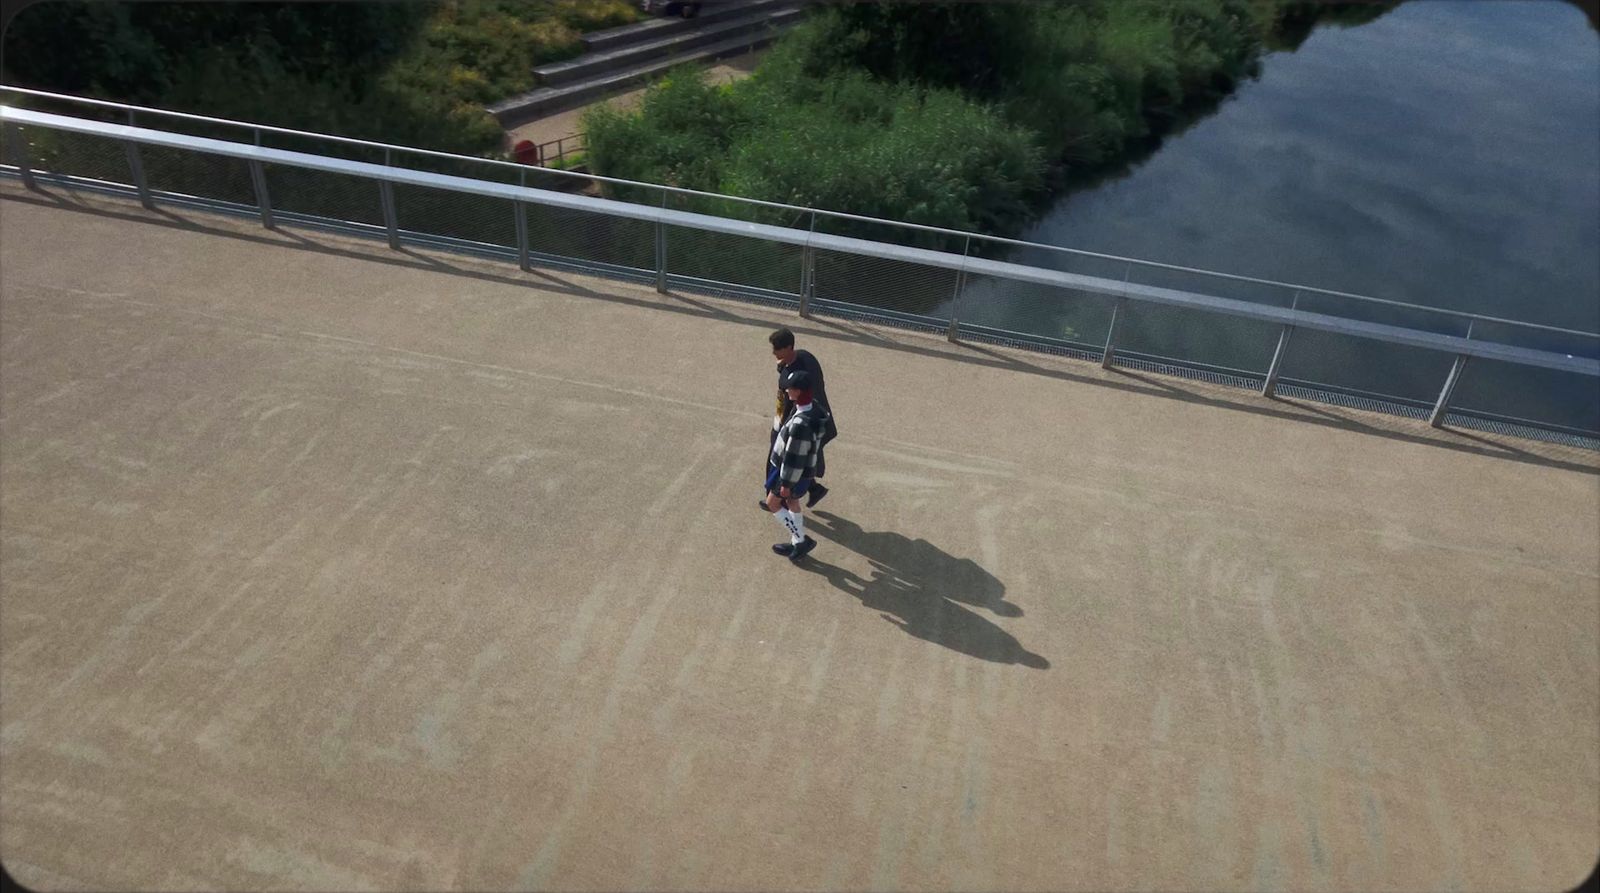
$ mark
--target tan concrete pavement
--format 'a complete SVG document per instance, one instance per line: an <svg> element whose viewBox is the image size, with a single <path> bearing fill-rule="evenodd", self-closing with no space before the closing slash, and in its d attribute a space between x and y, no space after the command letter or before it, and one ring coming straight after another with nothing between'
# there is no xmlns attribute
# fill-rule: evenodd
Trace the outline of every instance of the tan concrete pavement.
<svg viewBox="0 0 1600 893"><path fill-rule="evenodd" d="M1552 889L1576 884L1600 851L1600 464L1592 454L1290 402L919 335L515 267L97 199L56 205L6 184L0 204L0 858L18 878L41 889L845 890ZM785 323L825 362L843 434L829 451L834 494L808 520L821 545L805 569L771 555L779 525L754 509L772 379L765 334Z"/></svg>

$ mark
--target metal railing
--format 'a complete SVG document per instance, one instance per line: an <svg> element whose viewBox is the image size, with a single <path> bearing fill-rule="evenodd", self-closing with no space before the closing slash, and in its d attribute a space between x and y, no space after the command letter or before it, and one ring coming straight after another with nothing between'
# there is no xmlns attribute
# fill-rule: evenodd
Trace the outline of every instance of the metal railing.
<svg viewBox="0 0 1600 893"><path fill-rule="evenodd" d="M1126 367L1145 368L1284 393L1477 427L1558 439L1600 450L1600 335L1246 277L929 227L263 126L7 88L11 92L114 112L132 122L142 115L252 138L247 142L0 106L10 161L0 170L27 181L134 194L147 204L163 201L255 215L269 228L287 222L383 236L393 247L412 242L518 260L519 265L564 267L795 307L800 313L851 316L944 332L949 338L1015 344ZM270 144L301 139L367 158L335 157ZM589 184L632 201L568 194L567 189Z"/></svg>
<svg viewBox="0 0 1600 893"><path fill-rule="evenodd" d="M569 150L575 154L584 151L587 145L583 133L578 133L536 145L540 165L547 167L553 166L564 168L567 154ZM548 151L551 146L556 147L554 152Z"/></svg>
<svg viewBox="0 0 1600 893"><path fill-rule="evenodd" d="M540 143L529 141L518 142L513 148L512 155L520 163L562 169L567 167L567 156L569 152L576 158L587 148L584 133L575 133L561 138Z"/></svg>

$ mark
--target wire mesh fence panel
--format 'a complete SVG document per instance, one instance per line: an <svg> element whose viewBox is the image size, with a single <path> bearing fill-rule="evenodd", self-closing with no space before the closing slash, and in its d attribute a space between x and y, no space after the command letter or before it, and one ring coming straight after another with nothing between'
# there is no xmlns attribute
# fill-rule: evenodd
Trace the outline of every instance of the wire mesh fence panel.
<svg viewBox="0 0 1600 893"><path fill-rule="evenodd" d="M1553 353L1578 358L1600 360L1600 335L1579 332L1537 328L1532 326L1477 319L1472 321L1472 339Z"/></svg>
<svg viewBox="0 0 1600 893"><path fill-rule="evenodd" d="M1294 287L1276 283L1251 281L1222 275L1189 270L1175 269L1134 262L1124 262L1126 280L1131 284L1168 289L1274 307L1289 307L1295 302L1297 291Z"/></svg>
<svg viewBox="0 0 1600 893"><path fill-rule="evenodd" d="M1128 261L1055 249L1041 245L1021 245L974 237L967 252L972 257L1002 261L1032 267L1051 269L1108 280L1120 285L1128 276Z"/></svg>
<svg viewBox="0 0 1600 893"><path fill-rule="evenodd" d="M595 180L591 180L592 185L587 191L601 198L633 204L641 204L658 208L663 207L663 190L646 184L613 183ZM571 180L556 172L546 171L543 175L543 183L535 182L534 169L530 168L528 186L569 191L574 191L561 185Z"/></svg>
<svg viewBox="0 0 1600 893"><path fill-rule="evenodd" d="M1283 358L1280 376L1286 382L1430 406L1438 395L1453 364L1454 356L1450 353L1372 340L1349 335L1298 328L1292 334Z"/></svg>
<svg viewBox="0 0 1600 893"><path fill-rule="evenodd" d="M1451 396L1450 409L1510 418L1542 425L1555 426L1600 435L1600 378L1576 373L1476 358L1469 359Z"/></svg>
<svg viewBox="0 0 1600 893"><path fill-rule="evenodd" d="M530 253L536 265L541 260L567 261L581 267L610 268L614 271L626 271L653 276L655 269L655 223L594 212L560 208L529 202L524 204Z"/></svg>
<svg viewBox="0 0 1600 893"><path fill-rule="evenodd" d="M1133 300L1128 300L1119 314L1114 337L1114 349L1117 354L1137 354L1152 358L1264 376L1269 367L1281 327L1271 323L1228 316L1217 313Z"/></svg>
<svg viewBox="0 0 1600 893"><path fill-rule="evenodd" d="M675 210L796 229L809 230L810 212L800 208L775 207L730 197L712 196L659 190L654 192L638 194L639 202L670 210Z"/></svg>
<svg viewBox="0 0 1600 893"><path fill-rule="evenodd" d="M119 123L170 133L205 138L252 146L256 140L257 128L245 124L221 121L203 121L185 117L144 111L131 113Z"/></svg>
<svg viewBox="0 0 1600 893"><path fill-rule="evenodd" d="M517 242L514 214L514 203L510 200L401 183L393 185L398 228L425 235L438 236L515 250Z"/></svg>
<svg viewBox="0 0 1600 893"><path fill-rule="evenodd" d="M120 184L133 184L133 178L124 143L107 137L32 127L0 128L7 142L7 160L17 164L25 154L27 166L34 171L61 177L78 177Z"/></svg>
<svg viewBox="0 0 1600 893"><path fill-rule="evenodd" d="M259 133L260 143L263 147L333 158L369 163L382 164L394 154L379 147L354 144L321 135L284 133L263 129Z"/></svg>
<svg viewBox="0 0 1600 893"><path fill-rule="evenodd" d="M814 231L820 234L858 238L887 244L961 254L970 238L965 234L929 231L891 221L862 220L831 216L825 213L818 213L815 218Z"/></svg>
<svg viewBox="0 0 1600 893"><path fill-rule="evenodd" d="M1474 358L1470 359L1451 398L1451 408L1591 432L1600 432L1600 378L1576 373ZM1578 359L1600 360L1600 336L1474 319L1471 339L1542 351Z"/></svg>
<svg viewBox="0 0 1600 893"><path fill-rule="evenodd" d="M1399 306L1374 300L1322 292L1308 291L1299 293L1296 309L1350 320L1394 326L1437 334L1466 337L1471 323L1465 315L1446 310L1415 306Z"/></svg>
<svg viewBox="0 0 1600 893"><path fill-rule="evenodd" d="M143 145L138 148L148 187L153 191L200 197L251 206L257 206L257 198L248 163L242 159L165 147Z"/></svg>
<svg viewBox="0 0 1600 893"><path fill-rule="evenodd" d="M1098 293L989 276L975 276L968 274L954 306L955 315L964 329L979 326L996 331L1062 342L1090 351L1097 351L1104 345L1115 299Z"/></svg>
<svg viewBox="0 0 1600 893"><path fill-rule="evenodd" d="M723 286L732 290L751 289L798 297L801 285L803 248L798 245L669 225L665 227L666 270L670 276L715 288Z"/></svg>
<svg viewBox="0 0 1600 893"><path fill-rule="evenodd" d="M1037 285L999 277L968 275L955 313L964 326L972 324L1039 337L1055 339L1098 352L1105 344L1114 299L1102 291ZM974 238L968 248L968 256L1064 272L1097 280L1107 289L1120 289L1128 265L1124 261L1055 250L1042 246L1025 246Z"/></svg>
<svg viewBox="0 0 1600 893"><path fill-rule="evenodd" d="M511 185L518 185L524 171L523 167L490 159L461 156L443 156L417 152L394 152L387 153L387 166L401 169L428 172L474 180Z"/></svg>
<svg viewBox="0 0 1600 893"><path fill-rule="evenodd" d="M385 225L378 181L351 175L310 170L269 163L264 168L272 206L275 212L301 214L341 222L349 222L379 226Z"/></svg>
<svg viewBox="0 0 1600 893"><path fill-rule="evenodd" d="M879 311L886 311L892 315L918 317L920 321L947 323L949 302L954 294L957 271L903 261L863 256L828 250L815 250L814 294L817 299Z"/></svg>
<svg viewBox="0 0 1600 893"><path fill-rule="evenodd" d="M525 187L569 194L583 194L599 197L605 197L599 183L591 177L583 174L570 173L525 165L515 171L515 178L507 181Z"/></svg>
<svg viewBox="0 0 1600 893"><path fill-rule="evenodd" d="M1395 344L1349 335L1298 328L1293 332L1285 352L1281 373L1282 378L1344 390L1431 405L1438 395L1453 363L1452 353ZM1300 310L1352 320L1398 326L1443 335L1466 336L1468 323L1459 317L1426 309L1399 307L1320 293L1301 294L1298 306Z"/></svg>

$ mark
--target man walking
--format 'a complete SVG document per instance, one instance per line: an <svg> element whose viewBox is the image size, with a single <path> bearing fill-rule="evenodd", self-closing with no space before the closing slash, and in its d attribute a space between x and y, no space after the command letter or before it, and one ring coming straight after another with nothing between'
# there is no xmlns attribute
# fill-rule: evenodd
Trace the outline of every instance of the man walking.
<svg viewBox="0 0 1600 893"><path fill-rule="evenodd" d="M765 480L766 497L762 507L777 516L789 534L790 542L774 544L773 551L797 562L815 548L817 542L805 533L801 499L814 485L814 475L826 416L814 400L813 381L808 371L798 369L787 374L782 381L784 392L793 407L787 418L775 432Z"/></svg>
<svg viewBox="0 0 1600 893"><path fill-rule="evenodd" d="M778 386L776 410L773 425L774 441L780 428L796 407L787 395L784 385L785 376L794 371L805 371L809 377L811 394L825 421L816 458L814 476L817 480L811 486L807 506L816 506L830 491L820 480L826 473L825 457L822 448L838 434L827 394L822 370L816 358L808 351L794 349L795 336L788 328L780 328L768 335L773 355L777 361Z"/></svg>

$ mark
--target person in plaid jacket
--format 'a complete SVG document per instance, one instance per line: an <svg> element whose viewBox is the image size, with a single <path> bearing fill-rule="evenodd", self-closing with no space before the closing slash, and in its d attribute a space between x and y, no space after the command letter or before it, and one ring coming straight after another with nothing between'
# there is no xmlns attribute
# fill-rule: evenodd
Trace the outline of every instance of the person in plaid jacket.
<svg viewBox="0 0 1600 893"><path fill-rule="evenodd" d="M828 494L829 488L822 483L826 473L826 445L837 436L836 418L829 399L823 371L816 357L808 351L795 349L795 335L787 328L779 328L767 336L777 365L777 399L773 424L773 437L794 409L783 387L783 379L792 371L806 371L811 377L810 389L814 402L826 417L823 433L818 448L813 482L808 491L806 506L813 507Z"/></svg>
<svg viewBox="0 0 1600 893"><path fill-rule="evenodd" d="M795 408L776 433L768 459L768 467L765 481L766 497L761 507L777 516L789 534L791 542L774 544L773 551L797 562L816 547L816 540L805 534L801 499L813 484L820 442L826 429L826 412L812 401L811 375L802 369L787 373L782 382L785 391Z"/></svg>

